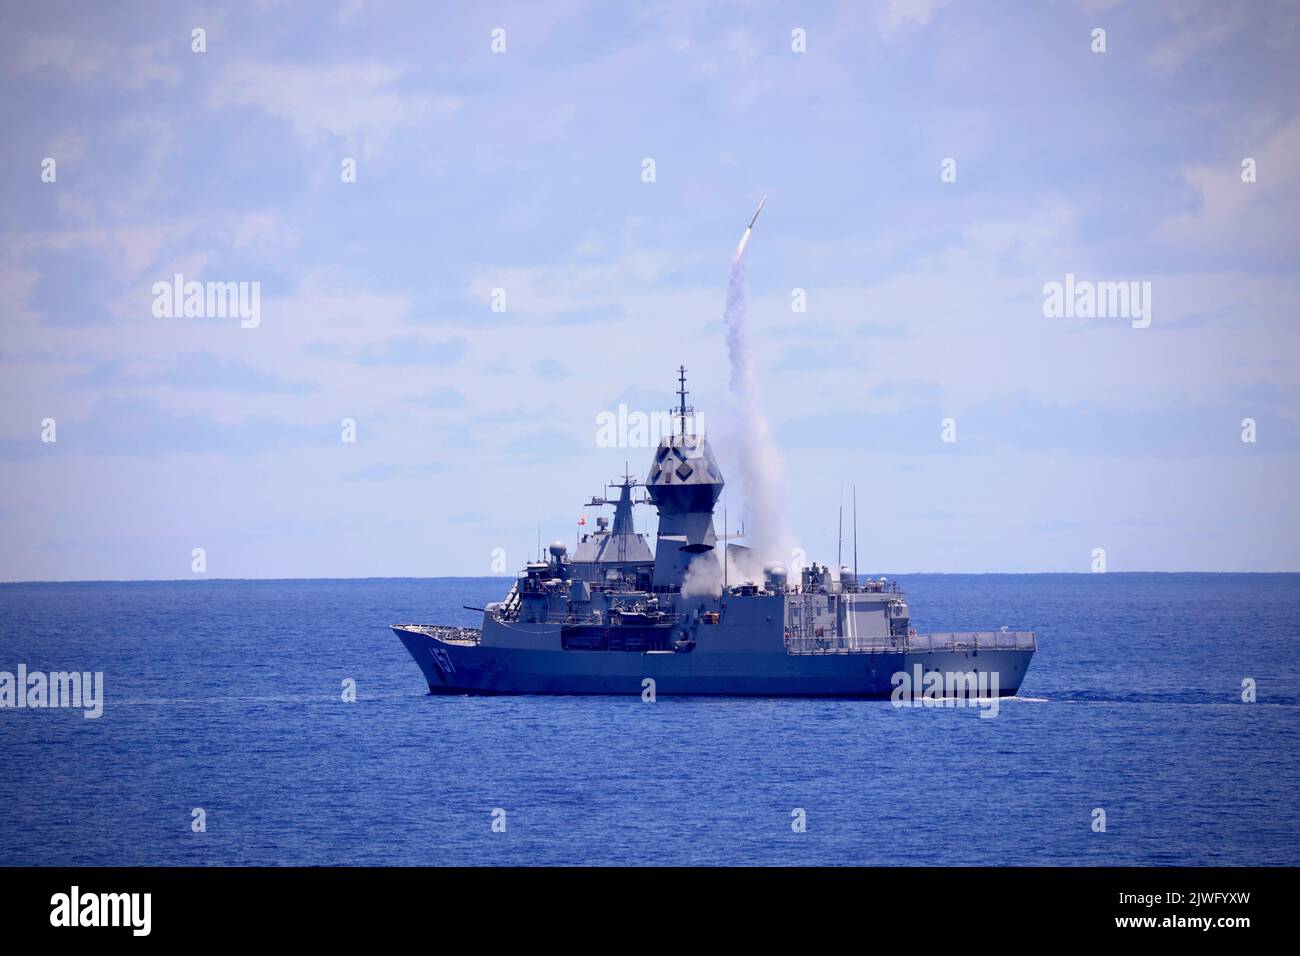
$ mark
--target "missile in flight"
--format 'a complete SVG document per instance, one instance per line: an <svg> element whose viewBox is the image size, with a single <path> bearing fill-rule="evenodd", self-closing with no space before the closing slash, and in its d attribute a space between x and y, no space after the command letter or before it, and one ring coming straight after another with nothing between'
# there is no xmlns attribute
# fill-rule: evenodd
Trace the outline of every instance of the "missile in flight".
<svg viewBox="0 0 1300 956"><path fill-rule="evenodd" d="M738 262L743 255L754 224L766 201L768 195L764 195L750 223L746 228L742 236L735 255L735 260Z"/></svg>

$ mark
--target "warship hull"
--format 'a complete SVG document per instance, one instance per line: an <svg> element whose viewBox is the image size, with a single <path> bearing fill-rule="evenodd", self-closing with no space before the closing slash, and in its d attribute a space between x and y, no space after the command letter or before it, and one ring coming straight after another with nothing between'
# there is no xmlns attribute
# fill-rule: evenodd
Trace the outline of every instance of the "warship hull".
<svg viewBox="0 0 1300 956"><path fill-rule="evenodd" d="M997 696L1008 697L1017 693L1033 655L1032 649L986 649L910 651L834 652L811 654L710 652L701 648L685 653L671 651L630 652L534 649L441 640L421 630L398 625L393 628L424 674L431 693L465 695L643 695L646 678L653 679L655 696L734 696L886 699L894 693L896 674L923 672L997 674Z"/></svg>
<svg viewBox="0 0 1300 956"><path fill-rule="evenodd" d="M719 538L712 516L725 482L708 440L690 421L684 366L680 367L676 429L660 438L646 479L638 483L625 470L616 498L592 497L588 507L614 506L613 520L598 516L595 529L578 537L572 557L565 542L557 539L524 566L503 600L472 609L483 613L480 627L398 623L392 627L420 668L431 692L438 694L709 696L882 698L926 704L938 700L990 701L1017 694L1037 646L1034 633L1010 630L932 634L917 633L901 586L885 577L862 579L853 565L841 564L838 570L799 558L794 579L780 562L760 564L757 551L729 543L725 524ZM634 529L633 506L653 505L659 514L654 546ZM645 499L634 499L633 489L644 488Z"/></svg>

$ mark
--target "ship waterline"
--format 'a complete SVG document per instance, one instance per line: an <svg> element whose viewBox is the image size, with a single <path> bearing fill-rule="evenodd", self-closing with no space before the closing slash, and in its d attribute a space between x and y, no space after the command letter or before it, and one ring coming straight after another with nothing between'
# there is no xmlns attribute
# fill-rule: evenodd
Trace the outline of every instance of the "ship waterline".
<svg viewBox="0 0 1300 956"><path fill-rule="evenodd" d="M941 649L915 651L882 647L866 651L830 648L809 653L712 653L699 649L685 655L669 649L637 652L564 651L552 634L536 630L532 647L494 645L458 640L442 640L421 626L394 625L394 629L423 672L432 694L553 694L644 695L649 679L657 696L779 696L884 699L893 695L900 674L911 674L918 665L926 672L996 673L995 684L1001 697L1016 694L1034 653L1032 642L1020 649ZM1007 636L996 632L981 636L993 640Z"/></svg>

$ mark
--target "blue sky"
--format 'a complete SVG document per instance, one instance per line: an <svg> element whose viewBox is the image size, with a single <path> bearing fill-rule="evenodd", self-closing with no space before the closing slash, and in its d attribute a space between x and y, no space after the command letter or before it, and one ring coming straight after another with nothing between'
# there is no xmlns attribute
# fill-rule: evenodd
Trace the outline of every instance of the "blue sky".
<svg viewBox="0 0 1300 956"><path fill-rule="evenodd" d="M488 574L497 547L514 570L542 537L572 539L584 501L625 466L644 475L650 449L600 447L595 417L622 404L649 412L672 403L676 365L685 363L725 475L730 419L722 313L729 256L760 195L771 195L748 249L751 334L764 405L785 455L791 525L810 556L833 561L840 489L857 484L862 571L1087 571L1099 546L1111 570L1300 570L1297 217L1300 212L1300 7L1263 2L504 3L353 3L57 4L7 10L0 38L0 335L0 579L189 578L192 548L205 548L210 577ZM1043 285L1066 277L1152 283L1152 321L1044 317ZM188 280L260 282L260 326L223 318L155 318L151 287L181 272ZM956 419L957 442L940 442L942 419ZM342 419L357 421L357 442L340 441ZM41 442L43 419L57 421L57 443ZM206 30L206 53L191 52L193 28ZM1245 417L1256 419L1258 441L1240 440ZM56 159L57 181L41 181L43 158ZM1256 160L1257 181L1242 183L1243 158ZM806 53L791 51L793 29L806 30ZM1106 53L1091 51L1093 29L1106 30ZM794 288L806 290L807 312L791 311ZM956 182L940 181L944 159L956 159ZM506 52L492 52L492 29L505 29ZM506 290L506 312L491 310L493 289ZM346 158L356 160L357 182L341 181ZM733 485L728 512L746 507Z"/></svg>

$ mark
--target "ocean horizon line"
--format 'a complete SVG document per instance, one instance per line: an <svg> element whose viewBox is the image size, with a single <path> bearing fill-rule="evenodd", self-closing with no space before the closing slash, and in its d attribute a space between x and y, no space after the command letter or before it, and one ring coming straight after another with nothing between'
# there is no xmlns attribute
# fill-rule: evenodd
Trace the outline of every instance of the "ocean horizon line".
<svg viewBox="0 0 1300 956"><path fill-rule="evenodd" d="M518 575L494 575L394 575L291 577L219 577L203 575L171 578L148 578L12 579L0 581L0 586L96 584L255 583L328 582L409 581L511 581ZM905 577L1122 577L1191 575L1238 576L1275 576L1300 575L1300 570L1235 571L1184 569L1180 570L1144 570L1093 572L1087 571L901 571L884 574L889 579ZM859 580L872 579L873 573L859 574Z"/></svg>

